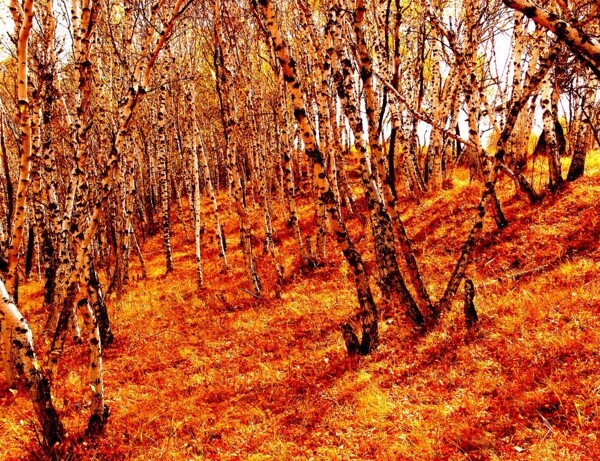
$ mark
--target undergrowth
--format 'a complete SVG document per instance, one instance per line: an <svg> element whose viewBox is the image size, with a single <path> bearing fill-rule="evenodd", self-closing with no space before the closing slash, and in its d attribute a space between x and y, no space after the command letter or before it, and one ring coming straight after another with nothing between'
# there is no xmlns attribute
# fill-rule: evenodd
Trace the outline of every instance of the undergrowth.
<svg viewBox="0 0 600 461"><path fill-rule="evenodd" d="M69 435L63 450L63 459L130 460L426 460L599 459L600 329L599 239L600 235L600 160L596 154L589 160L587 176L567 186L556 196L547 195L540 205L529 206L506 179L498 191L510 226L500 232L488 221L468 274L475 284L479 326L466 331L459 298L436 330L423 337L415 336L403 315L378 297L379 307L387 313L381 324L381 345L370 357L348 360L338 326L358 311L352 276L332 240L329 244L327 265L302 272L290 230L285 227L283 211L277 221L279 251L287 270L282 299L274 299L275 273L267 257L256 244L257 265L267 293L258 300L248 294L233 214L224 218L232 271L224 272L215 248L207 242L203 248L206 289L196 290L193 246L180 219L175 219L174 272L166 276L160 236L144 243L149 279L130 283L120 303L109 303L116 343L105 351L106 396L112 412L103 438L84 439L89 404L86 386L85 350L73 343L68 344L52 391ZM400 204L431 297L440 298L472 219L481 189L464 178L456 180L454 189L416 202L407 200ZM8 460L40 458L31 408L23 389L0 389L0 458ZM43 322L41 282L35 280L21 288L22 309L32 325L41 357L46 349L40 330ZM357 217L347 216L351 233L365 255L369 272L375 273L369 233ZM307 198L301 200L300 217L313 216ZM314 223L304 218L303 232L309 232ZM131 273L141 272L133 258ZM207 215L205 236L212 233ZM260 228L254 231L260 243Z"/></svg>

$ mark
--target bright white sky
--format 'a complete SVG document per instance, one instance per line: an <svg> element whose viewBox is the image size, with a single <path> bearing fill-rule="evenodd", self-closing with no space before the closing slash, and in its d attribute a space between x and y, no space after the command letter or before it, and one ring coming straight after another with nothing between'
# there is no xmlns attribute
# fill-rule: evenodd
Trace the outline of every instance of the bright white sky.
<svg viewBox="0 0 600 461"><path fill-rule="evenodd" d="M3 35L6 33L7 27L12 27L12 20L9 9L9 0L0 0L0 31Z"/></svg>
<svg viewBox="0 0 600 461"><path fill-rule="evenodd" d="M8 6L10 0L0 0L0 37L1 35L0 43L5 43L5 40L7 32L13 28L13 23ZM2 45L0 45L0 59L6 54L6 51Z"/></svg>

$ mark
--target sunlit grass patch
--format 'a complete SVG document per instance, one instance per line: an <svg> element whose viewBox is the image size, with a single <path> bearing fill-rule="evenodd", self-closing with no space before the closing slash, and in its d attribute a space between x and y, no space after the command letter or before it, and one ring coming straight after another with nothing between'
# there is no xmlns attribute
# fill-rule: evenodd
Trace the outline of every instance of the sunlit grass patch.
<svg viewBox="0 0 600 461"><path fill-rule="evenodd" d="M95 453L106 453L107 459L162 460L248 459L301 460L327 460L598 459L600 339L600 287L598 283L599 181L594 175L569 184L557 197L545 196L543 204L532 207L514 195L511 183L503 178L499 194L511 226L499 232L487 217L483 241L475 250L475 262L466 270L476 287L475 304L480 317L479 327L467 332L462 311L462 290L438 326L424 337L415 334L401 312L380 323L381 346L369 357L347 360L339 327L359 311L352 275L334 244L328 248L327 265L311 270L302 269L291 232L284 230L283 215L275 224L284 238L280 247L286 271L282 299L273 299L273 270L259 245L255 252L267 294L257 299L243 290L248 288L239 246L235 213L225 219L232 270L225 273L215 251L209 216L203 242L206 288L197 290L192 245L182 234L182 225L175 225L175 271L166 275L160 235L146 242L148 280L130 282L118 307L112 296L109 307L117 342L105 351L107 402L112 412L105 437L76 450L81 459L94 459ZM460 170L452 190L426 196L419 206L409 200L401 201L402 213L434 302L441 295L471 224L482 188L468 183L468 172ZM84 432L89 397L82 392L86 378L84 350L69 342L55 390L59 409L75 435ZM31 441L31 414L23 388L1 397L0 453L16 452ZM376 276L369 232L355 217L351 231L365 257L372 279ZM312 199L299 197L304 233L315 229ZM21 294L41 307L42 286L37 280L23 286ZM36 334L45 314L31 307ZM600 168L599 155L589 156L588 168ZM375 288L380 309L388 307Z"/></svg>

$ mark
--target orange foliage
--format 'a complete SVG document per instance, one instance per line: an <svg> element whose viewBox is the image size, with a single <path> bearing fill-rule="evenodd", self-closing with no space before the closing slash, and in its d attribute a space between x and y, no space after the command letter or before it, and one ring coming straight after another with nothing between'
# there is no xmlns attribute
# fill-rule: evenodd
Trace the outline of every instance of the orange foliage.
<svg viewBox="0 0 600 461"><path fill-rule="evenodd" d="M600 347L600 249L600 173L571 184L557 197L546 197L542 205L528 206L504 180L500 195L510 226L499 233L489 221L469 274L475 284L480 326L467 333L458 302L436 330L424 337L414 336L401 313L387 312L381 328L382 344L374 354L359 361L348 361L338 326L358 310L351 276L338 252L330 249L330 263L311 272L301 271L292 236L283 223L283 211L277 220L278 241L287 271L282 300L273 299L274 271L260 244L254 247L266 297L257 300L242 289L247 289L234 214L225 219L232 271L223 274L213 243L203 244L206 290L196 291L193 246L179 221L173 240L175 272L165 276L161 240L158 236L144 244L150 278L130 284L120 305L109 305L116 343L105 351L106 396L111 412L105 436L94 440L81 438L87 422L85 350L70 343L61 362L53 394L70 435L64 447L65 459L126 460L390 460L599 459ZM419 203L401 203L407 227L434 300L440 296L470 224L480 191L479 186L456 182L455 189ZM32 411L22 388L14 392L0 390L0 459L35 459L40 454L34 437ZM45 347L40 338L42 286L34 281L21 289L22 309L32 324L42 358ZM374 272L369 236L357 218L349 218L349 227ZM306 233L313 210L304 199L300 212ZM213 234L208 221L205 237ZM133 260L132 274L140 272Z"/></svg>

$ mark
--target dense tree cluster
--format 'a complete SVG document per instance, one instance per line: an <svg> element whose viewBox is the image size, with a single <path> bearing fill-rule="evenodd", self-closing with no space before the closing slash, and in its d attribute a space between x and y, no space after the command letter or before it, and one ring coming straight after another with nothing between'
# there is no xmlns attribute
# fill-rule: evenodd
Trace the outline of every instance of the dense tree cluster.
<svg viewBox="0 0 600 461"><path fill-rule="evenodd" d="M50 388L68 332L89 346L92 402L88 434L101 435L109 413L103 402L102 351L113 339L105 301L107 293L119 298L130 276L129 261L138 257L145 272L140 243L150 236L162 232L167 272L174 268L170 220L177 215L195 241L198 289L204 286L201 247L215 246L226 271L230 266L222 221L223 213L236 213L249 291L256 297L280 294L287 268L277 243L274 216L283 211L293 232L299 264L308 270L327 261L327 247L334 245L344 256L355 278L361 332L348 323L341 327L349 355L367 354L377 347L379 314L370 283L375 279L386 302L400 306L419 332L427 333L453 304L480 236L488 209L499 229L508 225L495 190L498 181L512 181L530 202L540 202L545 192L560 193L563 182L582 176L587 153L599 144L600 12L597 2L545 0L539 5L526 0L442 2L436 0L386 1L170 0L147 2L115 0L13 0L9 3L14 25L3 45L7 53L0 65L0 133L2 170L0 181L0 247L5 264L0 314L2 360L9 383L23 374L50 449L64 437L64 429L52 404ZM398 198L416 199L451 187L455 172L468 167L471 179L484 185L476 216L454 267L448 269L447 288L437 301L429 292L400 213ZM44 306L48 319L44 329L52 344L47 365L41 367L36 357L30 328L18 309L29 301L18 297L18 284L34 271L44 277ZM377 273L368 273L362 256L346 227L347 218L361 212L349 173L357 170L368 210L362 219L372 234ZM277 281L275 287L264 286L256 269L257 228ZM465 313L469 327L476 322L473 283L465 279ZM533 184L528 175L541 153L547 160L545 185ZM311 196L315 217L299 214L297 195ZM96 270L106 271L108 283L103 293ZM567 174L562 171L562 158L571 158ZM543 130L536 147L535 120Z"/></svg>

